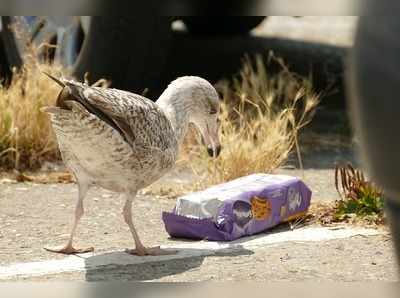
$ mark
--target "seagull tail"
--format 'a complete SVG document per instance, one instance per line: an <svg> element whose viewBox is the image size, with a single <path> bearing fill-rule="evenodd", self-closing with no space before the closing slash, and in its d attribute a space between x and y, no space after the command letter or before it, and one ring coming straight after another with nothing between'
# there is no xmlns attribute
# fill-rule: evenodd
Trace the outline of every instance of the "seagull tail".
<svg viewBox="0 0 400 298"><path fill-rule="evenodd" d="M62 87L64 87L67 85L59 79L48 73L49 72L42 71L43 75L44 74L54 81L59 85Z"/></svg>

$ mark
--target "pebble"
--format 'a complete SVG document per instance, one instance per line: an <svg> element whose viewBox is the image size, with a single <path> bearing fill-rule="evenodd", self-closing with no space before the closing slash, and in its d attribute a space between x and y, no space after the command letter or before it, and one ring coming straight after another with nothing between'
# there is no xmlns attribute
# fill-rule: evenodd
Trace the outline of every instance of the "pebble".
<svg viewBox="0 0 400 298"><path fill-rule="evenodd" d="M15 184L18 182L15 180L10 179L6 178L4 178L0 180L0 184Z"/></svg>
<svg viewBox="0 0 400 298"><path fill-rule="evenodd" d="M288 255L290 254L285 254L284 256L280 257L281 262L282 261L286 261L291 259L292 258Z"/></svg>
<svg viewBox="0 0 400 298"><path fill-rule="evenodd" d="M335 249L340 250L344 251L342 250L344 250L344 246L341 244L336 247L335 248Z"/></svg>
<svg viewBox="0 0 400 298"><path fill-rule="evenodd" d="M21 191L26 191L29 189L25 187L19 187L17 188L16 189L16 190Z"/></svg>

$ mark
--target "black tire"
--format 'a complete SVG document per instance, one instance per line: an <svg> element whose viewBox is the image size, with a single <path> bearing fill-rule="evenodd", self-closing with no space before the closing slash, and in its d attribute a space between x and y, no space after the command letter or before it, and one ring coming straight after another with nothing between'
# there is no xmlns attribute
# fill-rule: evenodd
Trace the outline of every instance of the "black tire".
<svg viewBox="0 0 400 298"><path fill-rule="evenodd" d="M259 25L265 18L264 16L252 16L248 17L182 17L182 19L190 33L201 35L235 35L246 34Z"/></svg>
<svg viewBox="0 0 400 298"><path fill-rule="evenodd" d="M78 58L72 68L72 74L81 81L88 72L90 82L94 82L103 77L111 81L112 87L124 89L138 93L142 93L146 88L150 91L146 94L155 98L160 92L159 81L170 46L171 34L171 17L135 17L131 16L115 17L105 17L92 17L87 35L84 40ZM14 32L9 28L12 21L12 17L2 17L3 27L1 36L6 54L6 68L20 67L24 64L18 49Z"/></svg>
<svg viewBox="0 0 400 298"><path fill-rule="evenodd" d="M6 54L2 40L0 38L0 80L3 84L4 78L9 77L10 73L7 59L6 58Z"/></svg>
<svg viewBox="0 0 400 298"><path fill-rule="evenodd" d="M111 80L113 87L129 90L138 93L142 93L146 88L150 89L148 95L154 98L158 95L160 90L159 81L170 45L171 35L171 18L167 17L92 17L90 29L88 36L85 40L75 68L74 73L81 80L87 71L89 73L89 77L92 82L98 79L103 78Z"/></svg>
<svg viewBox="0 0 400 298"><path fill-rule="evenodd" d="M1 16L2 27L1 36L1 40L5 56L5 60L6 64L5 67L10 71L14 67L18 68L22 66L23 62L18 50L16 39L14 32L10 29L11 23L11 17L7 16Z"/></svg>

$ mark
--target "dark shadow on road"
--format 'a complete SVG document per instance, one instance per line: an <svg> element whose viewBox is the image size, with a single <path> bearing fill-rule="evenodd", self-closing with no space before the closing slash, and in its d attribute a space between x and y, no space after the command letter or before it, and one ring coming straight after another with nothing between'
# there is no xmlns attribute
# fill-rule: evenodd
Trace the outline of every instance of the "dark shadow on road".
<svg viewBox="0 0 400 298"><path fill-rule="evenodd" d="M252 255L252 251L243 248L243 244L255 239L269 235L271 235L289 231L291 230L290 225L286 222L287 223L282 223L275 226L263 232L249 236L244 237L237 239L233 241L218 241L214 242L224 246L224 249L221 249L216 252L215 255L216 256L237 255L233 253L237 251L238 255L246 255L247 253L242 252L251 252ZM174 241L182 243L182 242L189 243L195 243L200 241L198 240L194 240L183 238L169 238L169 241ZM296 229L311 225L310 223L305 221L306 222L300 222L296 225ZM229 255L226 251L230 251ZM229 250L235 250L233 252Z"/></svg>
<svg viewBox="0 0 400 298"><path fill-rule="evenodd" d="M302 156L303 167L305 170L310 169L334 169L336 164L340 164L350 162L355 166L359 166L359 161L353 149L349 148L342 148L339 147L335 148L323 148L318 150L306 152ZM299 168L299 163L296 155L293 153L290 157L286 164L289 165L293 165L297 168Z"/></svg>
<svg viewBox="0 0 400 298"><path fill-rule="evenodd" d="M337 108L322 106L318 108L313 120L309 125L305 127L299 135L300 150L304 169L334 169L336 164L346 162L350 162L357 167L360 163L357 154L357 148L352 136L353 134L345 108ZM287 162L287 164L300 168L297 156L293 151Z"/></svg>
<svg viewBox="0 0 400 298"><path fill-rule="evenodd" d="M133 256L123 252L115 252L98 255L85 259L85 263L86 273L85 277L86 281L137 281L158 279L167 276L178 274L201 266L206 256L231 257L253 254L253 251L246 249L239 245L236 245L233 250L222 249L217 251L205 249L179 249L177 253L181 258L173 258L170 256L164 256L162 260L151 257L144 257L145 259L141 259L143 257ZM138 262L134 264L130 264L131 258L137 258Z"/></svg>

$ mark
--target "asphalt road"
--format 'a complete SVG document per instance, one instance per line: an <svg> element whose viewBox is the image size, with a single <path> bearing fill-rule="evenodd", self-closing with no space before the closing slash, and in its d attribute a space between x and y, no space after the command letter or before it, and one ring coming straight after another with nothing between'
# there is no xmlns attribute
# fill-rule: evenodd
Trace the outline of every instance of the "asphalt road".
<svg viewBox="0 0 400 298"><path fill-rule="evenodd" d="M69 280L99 281L126 280L189 281L226 280L289 281L335 281L398 280L391 237L385 228L374 229L350 226L321 227L315 224L299 227L291 231L287 225L280 226L271 231L252 237L243 238L229 243L170 239L165 231L161 218L161 210L172 210L175 200L139 194L134 203L134 221L145 245L160 245L179 250L177 255L158 257L135 257L122 252L126 248L131 248L133 244L129 231L122 219L121 210L123 202L116 194L97 188L91 190L85 202L86 213L79 226L76 241L76 246L95 246L95 253L68 257L47 252L42 248L47 245L59 245L67 240L73 213L73 207L78 192L75 184L40 185L28 183L7 184L0 184L0 280L22 281ZM315 191L314 200L324 197L325 190Z"/></svg>

